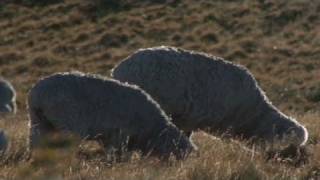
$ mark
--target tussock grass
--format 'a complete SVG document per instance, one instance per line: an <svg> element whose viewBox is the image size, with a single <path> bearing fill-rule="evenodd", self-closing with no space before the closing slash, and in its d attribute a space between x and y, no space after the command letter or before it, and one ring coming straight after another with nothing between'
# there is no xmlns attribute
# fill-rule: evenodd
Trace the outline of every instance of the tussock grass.
<svg viewBox="0 0 320 180"><path fill-rule="evenodd" d="M60 178L67 179L104 179L106 178L115 179L187 179L192 180L205 179L277 179L306 178L317 177L319 170L320 146L317 144L308 144L309 151L308 162L297 166L291 163L294 159L267 159L263 151L255 151L245 148L242 143L222 140L200 132L195 133L192 137L195 142L199 147L199 152L191 155L192 156L184 161L177 161L172 159L168 162L161 162L157 159L141 157L137 152L120 162L112 162L106 159L106 155L102 148L97 144L92 142L83 142L79 144L78 140L71 138L54 137L46 145L47 148L38 149L34 151L31 160L27 147L26 140L27 132L16 133L9 124L6 128L12 143L9 149L2 159L0 166L0 173L2 178L15 178L19 179L28 177L28 179ZM19 128L23 129L26 124L20 124ZM315 118L310 115L306 119Z"/></svg>

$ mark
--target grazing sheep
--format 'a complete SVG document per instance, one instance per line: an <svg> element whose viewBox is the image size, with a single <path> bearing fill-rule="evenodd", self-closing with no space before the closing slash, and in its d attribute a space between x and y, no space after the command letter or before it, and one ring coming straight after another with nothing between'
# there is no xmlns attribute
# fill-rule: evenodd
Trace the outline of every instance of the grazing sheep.
<svg viewBox="0 0 320 180"><path fill-rule="evenodd" d="M14 89L10 82L7 81L1 78L0 79L0 112L4 112L5 113L10 112L15 113L16 111L16 101L15 103L16 98L16 94Z"/></svg>
<svg viewBox="0 0 320 180"><path fill-rule="evenodd" d="M7 148L8 144L8 140L3 130L0 130L0 154L5 152L5 151Z"/></svg>
<svg viewBox="0 0 320 180"><path fill-rule="evenodd" d="M178 159L184 158L195 148L186 136L173 125L157 103L146 93L137 87L126 84L123 84L116 80L108 79L95 75L84 74L79 72L72 73L58 73L41 80L31 89L28 99L28 103L30 118L30 148L39 147L39 143L44 136L54 130L61 130L65 132L72 132L88 140L97 140L104 146L107 151L112 150L120 151L125 148L129 151L137 150L141 151L142 155L152 155L167 159L171 153Z"/></svg>
<svg viewBox="0 0 320 180"><path fill-rule="evenodd" d="M303 145L307 141L308 135L306 129L295 120L281 113L277 108L273 106L259 86L250 72L244 67L225 61L221 58L215 57L204 53L200 53L172 47L167 47L163 46L139 50L127 58L112 70L112 77L121 81L138 85L153 97L161 106L168 115L171 115L174 124L189 135L195 130L200 129L215 135L222 136L236 137L241 139L250 140L251 143L263 145L267 143L283 145L293 144L296 145Z"/></svg>

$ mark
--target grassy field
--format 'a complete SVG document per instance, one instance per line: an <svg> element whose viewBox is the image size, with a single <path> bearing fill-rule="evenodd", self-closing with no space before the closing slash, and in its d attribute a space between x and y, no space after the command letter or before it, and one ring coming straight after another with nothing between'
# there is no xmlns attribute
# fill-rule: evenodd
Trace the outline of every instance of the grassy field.
<svg viewBox="0 0 320 180"><path fill-rule="evenodd" d="M0 117L0 128L5 129L12 141L8 151L0 159L0 179L117 179L121 180L132 179L162 179L201 180L220 179L320 179L320 125L319 121L320 105L320 15L320 1L288 0L279 1L273 0L218 0L214 1L198 0L162 0L154 1L122 0L118 1L110 0L52 0L48 1L20 0L7 1L0 1L0 75L10 80L17 90L18 112L16 116L8 115ZM109 76L110 68L137 49L161 45L168 45L206 52L246 66L253 73L268 96L277 107L287 114L294 117L306 126L311 136L306 146L308 153L302 163L296 158L273 158L268 160L264 155L253 153L240 147L239 143L214 138L201 132L195 133L192 140L199 146L200 156L194 155L185 161L160 162L155 159L141 159L138 154L127 158L123 163L108 163L100 147L93 143L82 143L80 148L71 141L53 143L52 148L37 152L30 161L26 150L28 133L28 119L25 102L27 93L31 86L40 78L55 72L76 70Z"/></svg>

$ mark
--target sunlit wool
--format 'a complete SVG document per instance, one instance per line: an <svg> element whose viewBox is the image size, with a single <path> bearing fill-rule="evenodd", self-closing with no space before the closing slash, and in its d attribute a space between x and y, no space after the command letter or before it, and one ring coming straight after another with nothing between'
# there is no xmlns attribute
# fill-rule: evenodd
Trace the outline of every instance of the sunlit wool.
<svg viewBox="0 0 320 180"><path fill-rule="evenodd" d="M260 143L264 144L268 143L284 145L292 144L297 145L303 145L307 140L308 134L305 128L295 120L282 113L270 102L261 88L260 88L252 74L245 68L211 55L172 47L161 46L157 47L139 50L124 60L113 69L112 73L112 77L121 81L137 85L143 89L153 97L161 106L167 114L171 116L174 124L188 134L199 129L204 130L217 136L220 136L244 139L256 144Z"/></svg>
<svg viewBox="0 0 320 180"><path fill-rule="evenodd" d="M28 99L28 105L30 116L30 148L32 149L38 146L42 138L51 131L56 129L77 134L82 138L98 140L108 151L112 149L121 150L126 149L129 151L141 151L143 155L151 154L163 158L168 158L171 153L175 155L178 159L184 158L195 148L187 137L171 123L167 116L161 109L159 105L146 93L136 86L121 83L118 81L95 75L85 74L78 72L71 73L58 73L40 80L30 91Z"/></svg>

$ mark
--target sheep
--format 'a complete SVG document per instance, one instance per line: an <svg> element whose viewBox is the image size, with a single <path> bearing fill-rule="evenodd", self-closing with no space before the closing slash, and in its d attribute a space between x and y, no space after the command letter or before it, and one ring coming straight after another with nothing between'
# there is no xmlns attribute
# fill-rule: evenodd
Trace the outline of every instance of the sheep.
<svg viewBox="0 0 320 180"><path fill-rule="evenodd" d="M6 135L3 130L0 130L0 154L4 153L6 151L8 144L8 139Z"/></svg>
<svg viewBox="0 0 320 180"><path fill-rule="evenodd" d="M3 113L7 113L11 112L12 113L16 113L16 93L11 83L6 80L2 78L0 78L0 112Z"/></svg>
<svg viewBox="0 0 320 180"><path fill-rule="evenodd" d="M45 136L51 132L56 131L73 133L86 140L96 140L101 143L107 152L114 150L118 152L124 149L128 151L140 151L143 156L148 155L154 156L160 159L168 159L171 153L178 159L185 159L196 147L175 125L171 123L169 118L160 107L147 93L135 86L121 83L118 81L97 75L78 72L66 72L64 73L57 73L43 79L36 83L30 91L28 97L29 125L30 129L29 146L30 151L40 147L41 142Z"/></svg>
<svg viewBox="0 0 320 180"><path fill-rule="evenodd" d="M152 48L141 49L129 56L112 69L111 76L119 81L137 85L151 95L161 106L166 113L171 117L174 124L189 136L191 135L192 131L203 130L216 136L245 140L248 144L266 148L266 144L283 147L291 144L299 146L305 144L308 138L308 133L304 126L300 124L294 119L285 115L276 108L267 98L264 91L260 88L252 74L243 66L234 64L218 57L203 53L172 47L161 46Z"/></svg>

